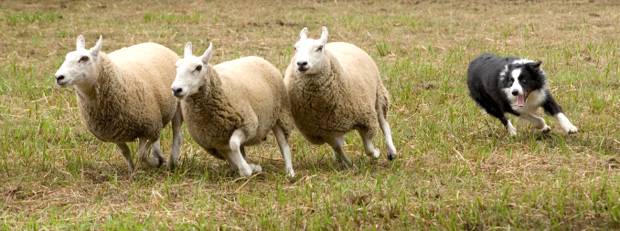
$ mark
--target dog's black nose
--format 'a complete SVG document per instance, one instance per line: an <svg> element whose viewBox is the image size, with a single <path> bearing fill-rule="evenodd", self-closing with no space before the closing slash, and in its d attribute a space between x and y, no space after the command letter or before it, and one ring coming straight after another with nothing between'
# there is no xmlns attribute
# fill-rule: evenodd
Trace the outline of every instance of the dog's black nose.
<svg viewBox="0 0 620 231"><path fill-rule="evenodd" d="M180 96L180 95L182 92L182 88L172 88L172 91L175 96Z"/></svg>
<svg viewBox="0 0 620 231"><path fill-rule="evenodd" d="M515 96L516 96L520 93L518 91L514 90L513 92L512 90L512 95Z"/></svg>
<svg viewBox="0 0 620 231"><path fill-rule="evenodd" d="M296 63L299 67L300 68L306 67L305 66L309 63L306 61L299 61Z"/></svg>

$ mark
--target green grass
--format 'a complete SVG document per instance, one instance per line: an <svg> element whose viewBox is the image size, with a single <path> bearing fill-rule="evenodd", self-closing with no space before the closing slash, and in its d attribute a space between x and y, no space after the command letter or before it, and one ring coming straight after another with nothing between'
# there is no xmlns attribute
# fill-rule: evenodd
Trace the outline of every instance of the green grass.
<svg viewBox="0 0 620 231"><path fill-rule="evenodd" d="M277 229L406 230L429 229L472 230L499 229L620 229L620 67L618 58L620 43L620 5L612 1L570 2L531 2L489 3L485 1L400 2L282 2L260 1L259 8L228 1L188 2L0 2L0 116L0 230L43 229L118 230L153 229ZM114 145L99 141L83 126L73 90L56 88L52 77L67 52L74 48L76 35L83 33L90 47L101 34L106 52L146 40L160 43L180 53L185 42L192 41L196 49L205 49L211 40L216 46L215 63L247 55L261 55L284 71L292 54L292 47L302 27L308 26L312 36L318 36L321 24L330 27L330 41L348 41L365 49L376 60L392 102L389 118L400 157L394 162L369 160L363 153L360 139L353 133L347 137L346 152L358 168L341 169L327 146L312 146L295 132L291 140L297 179L286 179L276 143L272 137L261 145L248 148L249 159L262 165L264 173L239 180L224 162L213 159L185 133L181 167L174 171L141 168L133 175L127 172L124 160ZM548 135L537 134L527 123L515 122L519 135L509 138L499 122L480 111L469 97L464 83L467 63L482 51L542 60L552 92L581 132L565 136L553 118L544 116L553 131ZM171 134L166 128L162 143L165 154L170 152ZM375 140L385 154L382 137Z"/></svg>

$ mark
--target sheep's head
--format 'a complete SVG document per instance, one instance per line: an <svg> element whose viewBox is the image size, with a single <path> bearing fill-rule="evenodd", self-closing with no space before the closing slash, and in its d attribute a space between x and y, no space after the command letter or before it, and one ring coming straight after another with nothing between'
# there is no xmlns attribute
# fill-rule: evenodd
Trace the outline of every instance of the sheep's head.
<svg viewBox="0 0 620 231"><path fill-rule="evenodd" d="M79 35L76 40L76 50L68 53L67 54L63 63L55 74L56 84L62 87L70 85L79 85L93 81L96 77L97 73L96 63L100 49L101 51L102 41L101 35L95 46L89 49L85 49L85 40L83 36Z"/></svg>
<svg viewBox="0 0 620 231"><path fill-rule="evenodd" d="M177 97L182 98L196 93L200 87L204 84L205 79L204 77L208 68L208 62L212 56L213 47L211 43L204 53L200 56L194 56L192 53L192 43L188 42L185 46L183 58L178 60L176 64L177 69L176 73L176 77L172 85L172 93Z"/></svg>
<svg viewBox="0 0 620 231"><path fill-rule="evenodd" d="M303 28L300 33L300 39L296 42L294 46L295 50L295 55L293 59L293 65L295 65L297 73L308 74L316 74L321 70L325 63L327 58L325 54L324 48L327 42L328 38L328 32L327 28L323 25L320 39L312 39L307 37L308 30L307 28Z"/></svg>

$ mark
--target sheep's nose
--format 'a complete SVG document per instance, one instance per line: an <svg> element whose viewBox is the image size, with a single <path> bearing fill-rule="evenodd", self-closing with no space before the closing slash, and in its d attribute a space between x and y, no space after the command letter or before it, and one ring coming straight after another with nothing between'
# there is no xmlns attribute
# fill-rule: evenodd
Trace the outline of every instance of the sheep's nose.
<svg viewBox="0 0 620 231"><path fill-rule="evenodd" d="M306 61L299 61L296 63L298 66L298 68L297 69L302 72L304 72L309 69L308 66L308 62Z"/></svg>
<svg viewBox="0 0 620 231"><path fill-rule="evenodd" d="M299 61L296 63L301 69L301 67L305 67L308 63L307 61Z"/></svg>
<svg viewBox="0 0 620 231"><path fill-rule="evenodd" d="M519 93L517 90L513 90L512 93L513 96L517 96Z"/></svg>
<svg viewBox="0 0 620 231"><path fill-rule="evenodd" d="M172 88L172 93L173 91L174 96L181 96L182 90L182 88Z"/></svg>
<svg viewBox="0 0 620 231"><path fill-rule="evenodd" d="M57 75L56 77L55 75L56 81L60 81L64 79L66 77L63 75Z"/></svg>

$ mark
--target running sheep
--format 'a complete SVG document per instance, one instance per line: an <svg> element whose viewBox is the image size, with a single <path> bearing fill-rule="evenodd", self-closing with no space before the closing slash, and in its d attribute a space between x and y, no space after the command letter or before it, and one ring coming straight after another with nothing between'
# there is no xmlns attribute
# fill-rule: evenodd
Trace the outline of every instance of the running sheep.
<svg viewBox="0 0 620 231"><path fill-rule="evenodd" d="M309 29L305 28L300 32L300 38L295 45L295 54L285 73L285 82L291 104L291 110L296 126L305 137L313 144L320 144L327 143L334 149L337 159L346 166L352 166L351 162L343 151L344 135L351 130L357 130L361 136L365 147L366 154L374 158L378 158L380 154L379 150L373 146L372 140L376 133L379 125L385 136L387 147L387 158L392 161L396 156L396 150L392 140L390 127L386 119L389 104L388 93L381 81L379 72L375 63L367 53L353 44L342 42L335 42L327 43L328 37L328 31L326 27L322 27L321 37L317 40L308 38L307 33Z"/></svg>
<svg viewBox="0 0 620 231"><path fill-rule="evenodd" d="M181 99L181 108L190 134L196 142L214 156L220 159L225 159L238 170L240 175L246 177L262 171L261 166L246 162L243 147L257 144L265 140L268 133L272 131L277 141L284 160L286 173L290 177L294 176L290 150L287 139L292 126L287 95L280 71L268 61L258 57L245 57L223 63L213 66L209 64L213 51L212 45L199 57L192 55L192 44L188 42L185 47L184 57L177 62L177 74L172 86L173 95Z"/></svg>
<svg viewBox="0 0 620 231"><path fill-rule="evenodd" d="M130 149L126 143L138 139L139 143L137 153L141 160L151 166L161 166L164 162L160 145L160 131L172 120L173 140L173 145L169 163L172 168L177 162L182 140L181 135L181 127L182 119L180 109L177 101L170 93L169 87L175 76L175 63L179 56L175 52L161 45L154 43L143 43L120 49L107 54L102 51L102 38L100 37L95 46L89 49L85 48L84 36L79 35L76 42L76 50L68 53L63 63L55 74L56 84L61 87L73 86L75 90L82 117L89 131L103 142L113 142L118 146L127 162L130 172L134 170ZM152 147L152 154L149 158L148 149Z"/></svg>

